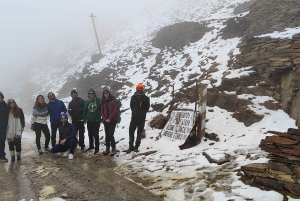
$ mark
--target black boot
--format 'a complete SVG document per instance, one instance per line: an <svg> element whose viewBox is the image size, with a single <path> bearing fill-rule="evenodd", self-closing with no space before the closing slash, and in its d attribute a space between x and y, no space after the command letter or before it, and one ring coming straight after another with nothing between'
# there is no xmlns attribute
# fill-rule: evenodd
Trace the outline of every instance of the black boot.
<svg viewBox="0 0 300 201"><path fill-rule="evenodd" d="M14 162L15 160L15 150L11 151L10 150L11 157L11 161Z"/></svg>
<svg viewBox="0 0 300 201"><path fill-rule="evenodd" d="M21 159L21 152L17 152L17 161L20 161Z"/></svg>
<svg viewBox="0 0 300 201"><path fill-rule="evenodd" d="M106 147L106 150L101 153L105 155L106 155L110 153L110 147Z"/></svg>

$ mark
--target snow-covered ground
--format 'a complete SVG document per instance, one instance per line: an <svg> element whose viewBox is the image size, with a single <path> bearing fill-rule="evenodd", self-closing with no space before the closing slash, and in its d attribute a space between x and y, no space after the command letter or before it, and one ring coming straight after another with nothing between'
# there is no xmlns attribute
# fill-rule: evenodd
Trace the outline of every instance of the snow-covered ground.
<svg viewBox="0 0 300 201"><path fill-rule="evenodd" d="M156 138L162 130L152 129L146 124L146 138L142 140L140 152L157 151L152 154L133 157L134 153L127 154L121 151L128 148L128 130L131 114L129 109L122 113L122 120L115 132L115 137L118 142L117 147L121 152L115 158L117 165L116 172L128 177L134 175L142 179L148 179L154 183L144 187L154 193L165 195L165 200L172 201L192 200L221 201L233 200L282 201L284 196L274 191L264 191L242 183L236 173L240 166L246 164L267 161L265 152L261 151L258 146L261 139L265 139L267 130L285 131L289 128L295 128L295 122L282 110L272 111L258 104L273 99L270 97L249 95L245 94L237 96L241 99L252 98L253 105L249 107L258 114L265 115L262 120L248 127L232 117L232 113L217 107L209 108L211 112L207 112L206 132L218 134L219 142L207 140L192 148L181 150L177 147L184 142L164 137ZM159 84L154 80L148 78L149 70L155 62L155 58L158 53L162 53L168 64L163 63L156 71L157 75L169 80L175 87L175 92L183 86L181 78L187 81L189 75L196 73L202 74L204 70L208 70L214 63L218 63L217 71L207 75L206 80L213 79L218 81L212 85L216 86L220 85L225 72L231 72L225 77L229 79L246 75L252 71L248 65L238 70L233 70L228 68L229 53L236 55L240 53L236 47L241 38L225 40L219 36L219 31L224 27L223 22L230 18L235 17L233 13L234 7L248 0L210 0L201 2L192 0L186 1L177 0L162 2L157 8L148 10L128 24L126 28L116 33L103 46L103 52L105 56L99 63L92 66L95 73L101 72L102 69L119 60L134 60L134 64L128 66L128 70L122 77L134 84L142 82L149 88L155 88ZM154 47L149 42L160 28L182 21L206 21L212 30L205 34L203 38L180 51L170 50L161 50ZM42 80L31 79L44 87L37 94L41 93L46 94L50 89L56 94L66 81L66 79L77 71L81 72L84 63L89 57L87 53L82 59L76 60L76 56L72 55L68 58L70 63L77 63L71 70L57 72L57 69L46 68L50 71ZM152 103L168 103L171 99L171 88L166 86L159 90L166 92L159 97L153 98L149 95ZM129 96L122 100L122 109L128 109L130 97L135 89L127 86L118 91ZM230 155L230 162L220 165L211 163L202 155L203 151L217 160ZM287 37L300 32L300 28L294 28L281 33L271 33L263 36L276 37ZM164 74L164 70L174 69L181 72L174 80ZM140 52L136 53L139 48L145 52L151 51L153 55L148 57L142 62L138 62L142 56ZM185 54L189 54L193 62L184 71L180 71L186 61ZM147 123L159 113L152 111L147 114ZM71 97L57 97L66 102L70 101ZM61 75L55 79L50 78L50 73L57 75ZM187 106L182 103L182 107L193 109L193 105ZM145 70L137 67L143 63ZM200 61L205 61L204 65L199 66ZM86 94L79 94L82 98L86 98ZM141 182L135 180L139 185L143 186ZM297 200L289 197L289 201ZM213 87L209 82L208 87ZM102 130L99 135L104 135ZM101 151L105 150L102 145ZM200 49L202 54L198 55ZM226 92L232 94L236 92ZM251 157L246 157L249 153ZM243 13L238 16L247 14Z"/></svg>

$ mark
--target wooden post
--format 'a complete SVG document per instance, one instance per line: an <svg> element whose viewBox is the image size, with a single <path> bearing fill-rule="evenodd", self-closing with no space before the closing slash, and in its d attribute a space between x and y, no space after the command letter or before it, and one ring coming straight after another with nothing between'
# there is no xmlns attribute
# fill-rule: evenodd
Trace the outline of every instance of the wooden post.
<svg viewBox="0 0 300 201"><path fill-rule="evenodd" d="M200 87L199 100L198 98L199 106L198 108L199 114L197 114L201 116L201 126L200 135L198 135L199 140L200 139L205 136L206 113L207 94L207 85L203 84L201 84Z"/></svg>
<svg viewBox="0 0 300 201"><path fill-rule="evenodd" d="M98 37L97 32L94 21L94 17L96 17L95 14L94 16L92 12L91 15L89 17L93 18L92 19L94 29L96 38L97 40L98 47L100 55L102 55L102 54L99 41Z"/></svg>

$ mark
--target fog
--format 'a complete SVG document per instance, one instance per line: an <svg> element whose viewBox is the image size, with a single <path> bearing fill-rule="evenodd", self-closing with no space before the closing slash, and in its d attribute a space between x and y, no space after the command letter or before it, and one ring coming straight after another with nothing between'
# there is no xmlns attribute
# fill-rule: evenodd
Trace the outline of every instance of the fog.
<svg viewBox="0 0 300 201"><path fill-rule="evenodd" d="M21 73L21 69L27 68L50 46L58 42L74 40L80 40L89 37L95 37L91 18L89 17L92 12L96 16L95 21L100 40L100 42L103 37L101 29L108 29L113 23L121 23L134 16L150 5L155 5L159 6L159 1L143 0L74 0L66 0L62 1L54 0L50 1L32 0L17 0L11 1L5 0L0 2L1 11L0 14L0 23L1 27L0 38L0 48L1 52L0 57L0 89L4 94L6 99L12 96L15 89L11 87L13 82L18 84L19 78L16 76Z"/></svg>

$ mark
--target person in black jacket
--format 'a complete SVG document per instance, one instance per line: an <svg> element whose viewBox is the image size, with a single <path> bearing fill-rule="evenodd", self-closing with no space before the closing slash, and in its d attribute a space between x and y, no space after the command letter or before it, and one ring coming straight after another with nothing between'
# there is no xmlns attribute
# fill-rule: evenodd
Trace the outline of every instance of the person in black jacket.
<svg viewBox="0 0 300 201"><path fill-rule="evenodd" d="M6 103L4 100L4 96L2 92L0 92L0 161L7 162L8 162L8 159L4 156L6 156L5 149L6 132L7 128L8 118L8 108Z"/></svg>
<svg viewBox="0 0 300 201"><path fill-rule="evenodd" d="M59 128L59 144L56 144L53 148L52 146L51 152L54 153L61 152L65 152L63 156L65 157L68 156L70 160L74 158L74 149L75 149L77 145L77 141L76 134L77 134L76 127L68 122L68 118L67 114L63 113L61 115L61 120L62 124Z"/></svg>
<svg viewBox="0 0 300 201"><path fill-rule="evenodd" d="M142 83L140 83L136 85L136 91L132 97L131 96L130 106L132 113L131 120L129 128L129 149L125 152L130 153L131 151L138 152L139 147L141 143L141 136L144 129L146 117L146 113L147 113L150 107L150 98L145 95L144 90L145 88ZM137 127L137 137L135 142L135 146L133 145L134 143L134 134Z"/></svg>
<svg viewBox="0 0 300 201"><path fill-rule="evenodd" d="M8 106L8 112L9 110L8 117L8 122L6 136L8 142L9 148L9 150L11 154L11 161L14 162L15 160L15 149L16 151L17 157L17 161L21 160L21 141L22 133L24 130L25 125L25 121L24 114L21 108L20 109L14 99L9 99L7 100Z"/></svg>
<svg viewBox="0 0 300 201"><path fill-rule="evenodd" d="M76 90L72 90L71 93L72 101L69 103L68 108L69 115L72 117L72 124L75 125L77 133L79 130L79 145L81 148L81 150L84 150L85 146L84 142L84 138L85 128L83 120L83 113L84 109L85 101L79 97L78 98L78 94Z"/></svg>

